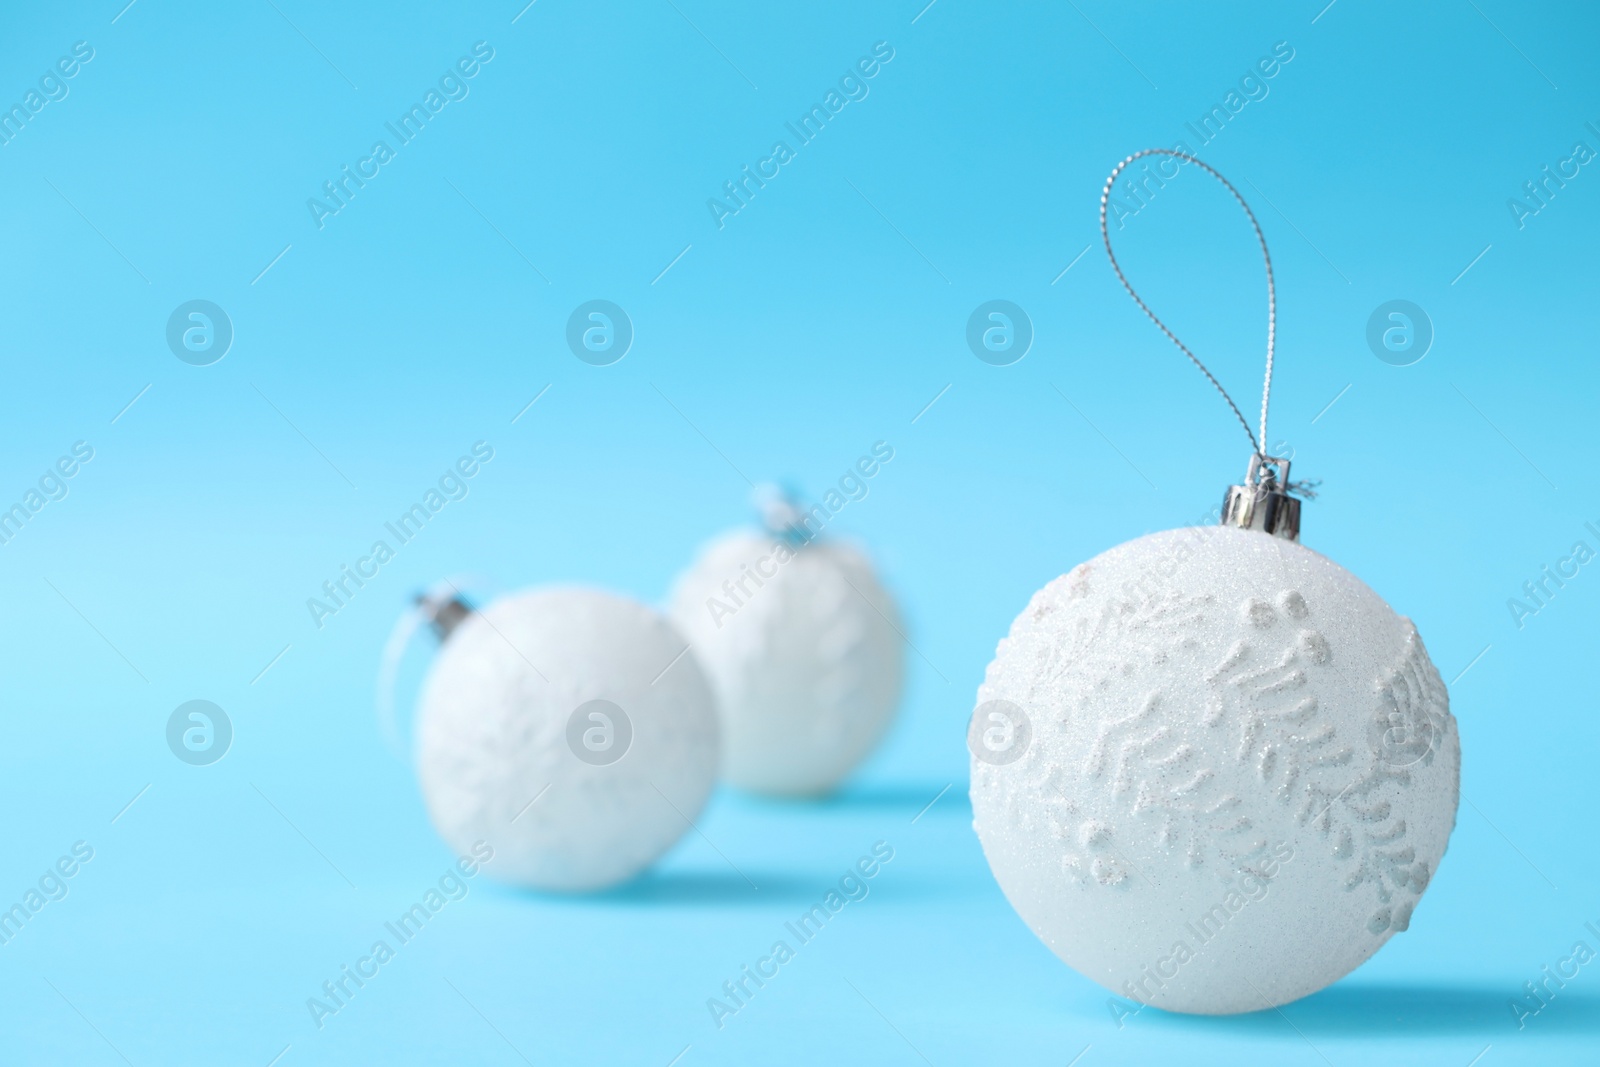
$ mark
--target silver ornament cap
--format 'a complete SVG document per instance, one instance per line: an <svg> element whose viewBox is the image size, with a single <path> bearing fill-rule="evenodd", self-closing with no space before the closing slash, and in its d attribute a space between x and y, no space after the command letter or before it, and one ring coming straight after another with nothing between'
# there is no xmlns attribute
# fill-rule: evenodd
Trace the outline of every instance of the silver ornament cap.
<svg viewBox="0 0 1600 1067"><path fill-rule="evenodd" d="M1220 525L1261 532L1294 542L1299 540L1301 501L1290 494L1289 460L1256 454L1251 457L1245 484L1229 487L1226 492L1220 521Z"/></svg>
<svg viewBox="0 0 1600 1067"><path fill-rule="evenodd" d="M447 640L458 626L476 611L474 606L457 592L448 593L430 592L417 595L415 602L440 642Z"/></svg>

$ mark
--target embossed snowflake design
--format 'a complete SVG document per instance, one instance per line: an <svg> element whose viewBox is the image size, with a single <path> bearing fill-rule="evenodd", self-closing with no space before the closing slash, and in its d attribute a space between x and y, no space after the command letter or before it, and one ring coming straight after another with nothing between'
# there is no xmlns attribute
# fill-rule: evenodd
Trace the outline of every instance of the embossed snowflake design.
<svg viewBox="0 0 1600 1067"><path fill-rule="evenodd" d="M1318 704L1316 683L1334 655L1302 594L1288 589L1271 602L1253 597L1232 605L1244 632L1203 675L1205 698L1200 706L1176 700L1160 679L1174 657L1199 654L1193 630L1230 606L1175 593L1107 604L1095 615L1072 620L1056 636L1042 674L1057 678L1069 672L1081 681L1066 688L1083 694L1067 716L1087 716L1089 699L1102 703L1116 682L1149 677L1153 684L1122 713L1102 724L1082 766L1056 768L1042 784L1053 801L1051 827L1065 842L1064 870L1077 881L1128 888L1140 875L1118 846L1147 833L1161 850L1180 853L1191 870L1212 865L1222 880L1255 869L1273 844L1260 824L1263 799L1283 806L1348 868L1343 887L1352 893L1368 886L1375 904L1367 925L1372 934L1404 929L1432 873L1408 843L1406 821L1393 813L1385 795L1412 785L1412 768L1431 764L1450 730L1446 691L1409 621L1399 661L1371 684L1371 716L1356 729L1334 722ZM1115 826L1066 800L1068 775L1102 783L1118 816Z"/></svg>

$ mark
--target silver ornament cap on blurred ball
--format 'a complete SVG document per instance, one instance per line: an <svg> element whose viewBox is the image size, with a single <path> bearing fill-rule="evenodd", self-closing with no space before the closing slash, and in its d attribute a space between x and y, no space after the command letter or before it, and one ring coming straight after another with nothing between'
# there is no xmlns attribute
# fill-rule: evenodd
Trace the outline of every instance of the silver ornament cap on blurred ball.
<svg viewBox="0 0 1600 1067"><path fill-rule="evenodd" d="M864 552L839 540L818 536L828 517L826 510L806 509L775 487L757 491L764 529L732 532L711 543L675 584L670 615L698 654L714 687L723 729L722 776L737 787L770 796L816 796L832 790L869 754L887 730L902 697L904 657L899 611Z"/></svg>
<svg viewBox="0 0 1600 1067"><path fill-rule="evenodd" d="M523 886L562 891L601 889L628 880L664 854L697 818L714 784L718 747L718 727L711 688L686 642L667 619L641 604L605 591L554 586L503 597L477 612L457 597L423 603L443 645L425 683L419 711L417 765L430 816L444 840L461 855L481 840L493 847L494 860L483 868L491 877Z"/></svg>

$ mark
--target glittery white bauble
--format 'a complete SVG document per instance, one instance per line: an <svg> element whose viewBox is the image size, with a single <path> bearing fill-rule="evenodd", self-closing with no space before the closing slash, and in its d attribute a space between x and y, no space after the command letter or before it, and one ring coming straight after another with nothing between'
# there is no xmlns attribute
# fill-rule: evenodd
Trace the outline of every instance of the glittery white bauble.
<svg viewBox="0 0 1600 1067"><path fill-rule="evenodd" d="M419 774L433 822L451 847L463 855L480 839L495 849L486 871L498 879L542 889L586 891L628 880L660 856L689 829L713 787L718 749L718 729L710 686L685 641L666 619L641 604L604 592L581 588L548 588L507 597L465 617L446 640L426 682L419 714Z"/></svg>
<svg viewBox="0 0 1600 1067"><path fill-rule="evenodd" d="M815 795L831 789L869 753L888 727L900 700L904 671L901 626L894 602L878 581L866 556L844 543L817 540L795 548L770 534L735 532L712 543L680 579L673 594L672 617L700 657L715 688L723 724L722 775L741 788L775 795Z"/></svg>
<svg viewBox="0 0 1600 1067"><path fill-rule="evenodd" d="M1001 642L980 689L970 733L974 825L997 880L1021 918L1068 964L1125 999L1177 1011L1218 1014L1267 1009L1319 990L1351 971L1411 921L1413 909L1444 854L1458 806L1459 740L1445 689L1414 627L1349 572L1303 546L1257 532L1217 527L1155 533L1108 551L1040 589Z"/></svg>

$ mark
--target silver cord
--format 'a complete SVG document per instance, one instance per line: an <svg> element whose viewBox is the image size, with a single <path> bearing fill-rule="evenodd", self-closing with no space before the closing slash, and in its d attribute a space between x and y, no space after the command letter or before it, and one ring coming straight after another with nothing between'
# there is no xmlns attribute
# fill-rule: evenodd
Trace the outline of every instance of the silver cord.
<svg viewBox="0 0 1600 1067"><path fill-rule="evenodd" d="M1265 444L1268 439L1267 422L1275 352L1275 290L1270 256L1263 232L1248 204L1236 188L1216 170L1198 158L1172 149L1150 148L1131 154L1115 167L1106 181L1100 202L1100 226L1105 247L1115 273L1135 302L1158 327L1195 365L1221 394L1250 438L1253 454L1264 462L1270 459L1265 453ZM1265 262L1268 300L1268 321L1266 366L1261 411L1259 440L1238 407L1217 379L1197 356L1185 346L1138 295L1120 267L1112 249L1107 222L1108 203L1115 180L1132 163L1143 157L1157 154L1167 155L1196 164L1217 179L1234 197L1243 209L1259 241Z"/></svg>

